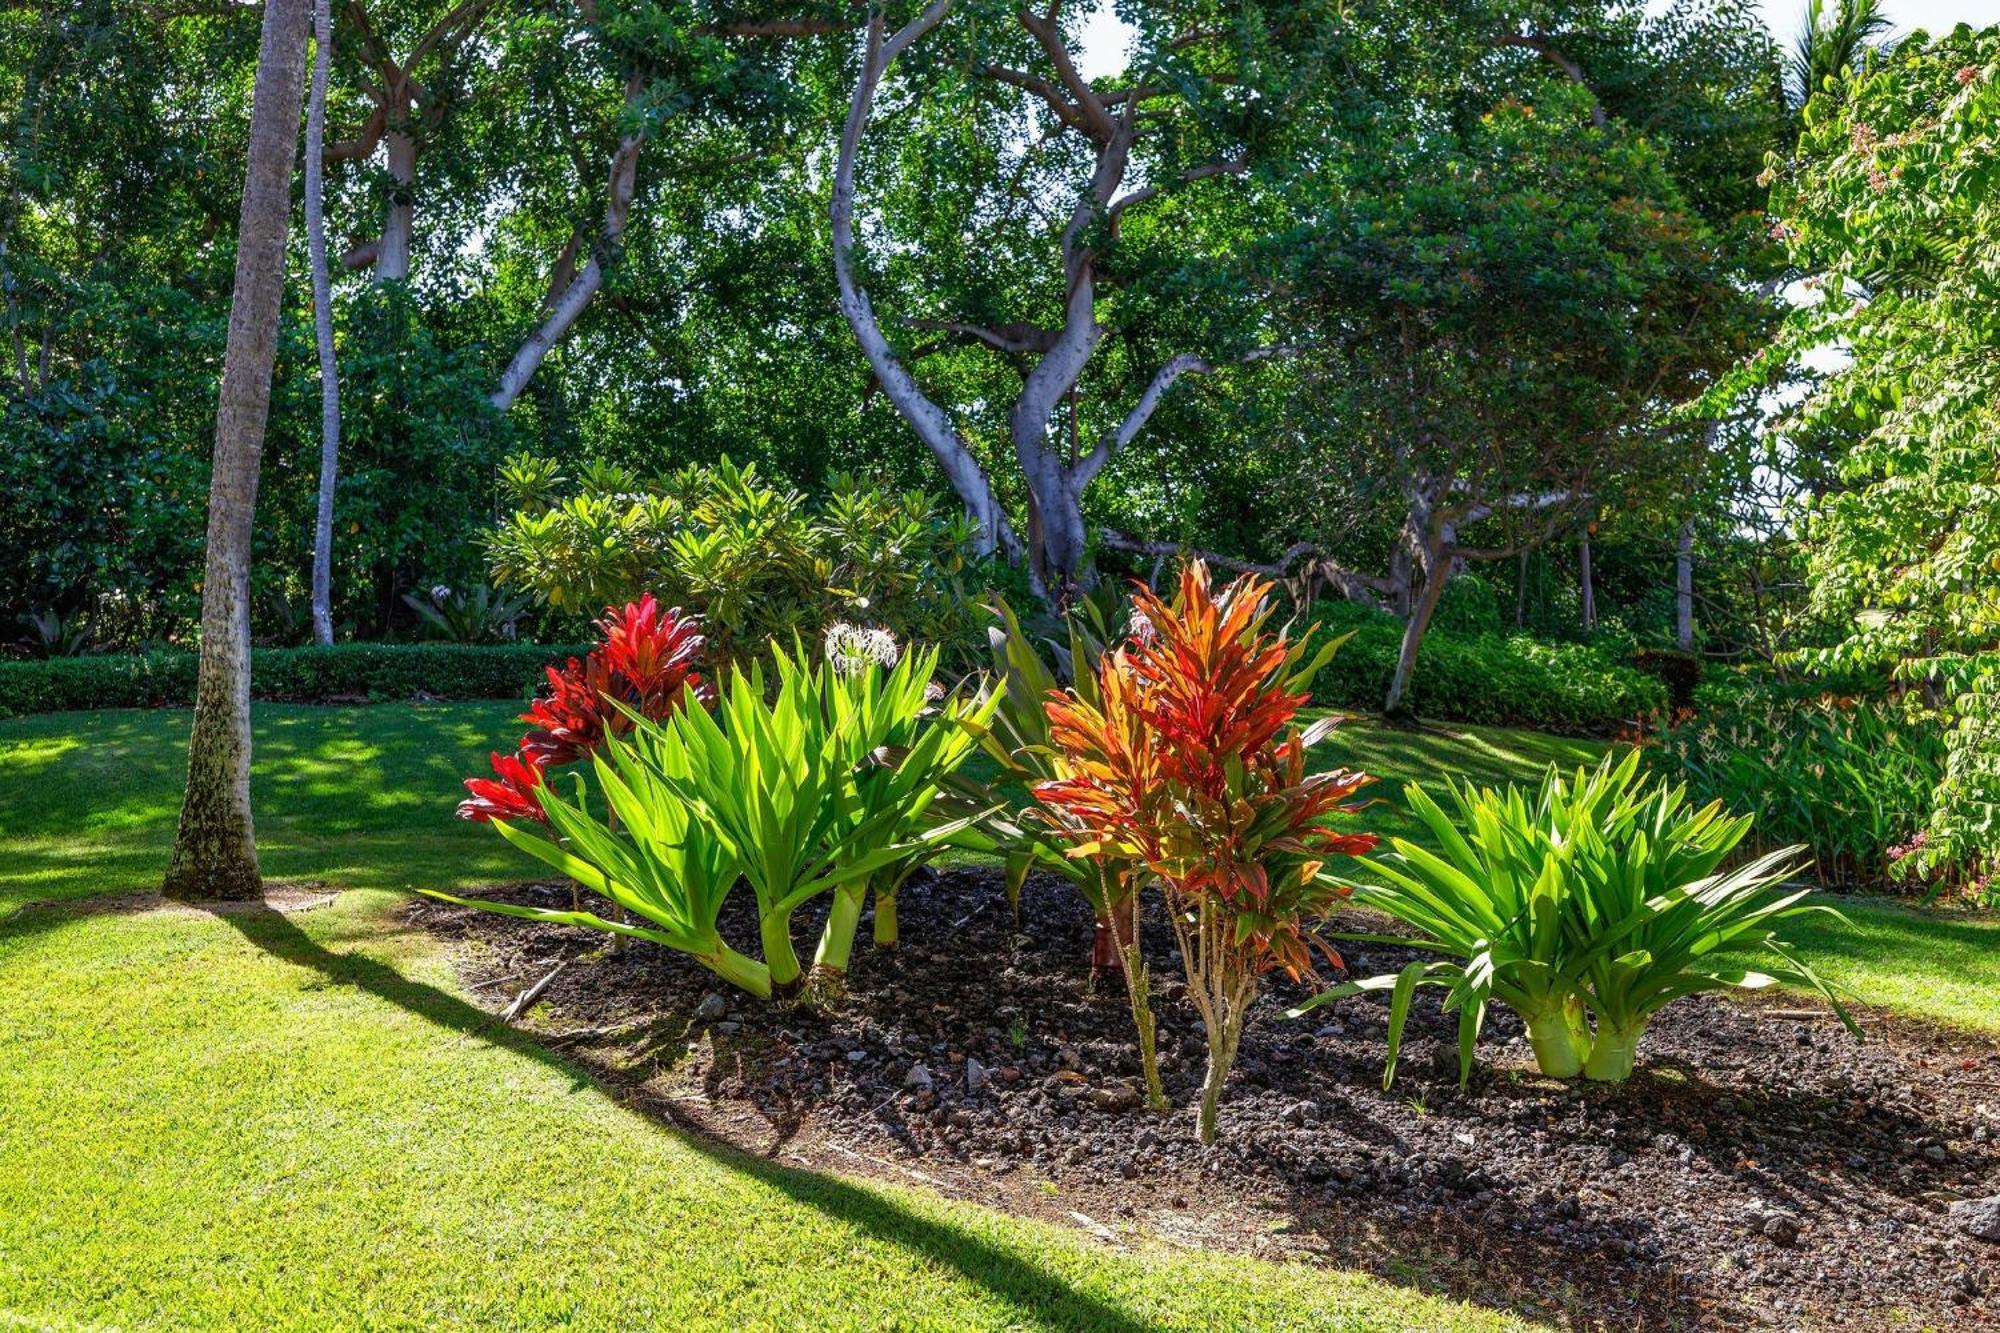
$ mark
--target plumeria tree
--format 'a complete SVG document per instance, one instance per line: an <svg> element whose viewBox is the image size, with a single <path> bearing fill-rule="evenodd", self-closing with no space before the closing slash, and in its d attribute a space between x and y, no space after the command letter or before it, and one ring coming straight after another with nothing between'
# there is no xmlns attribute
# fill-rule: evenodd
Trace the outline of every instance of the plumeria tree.
<svg viewBox="0 0 2000 1333"><path fill-rule="evenodd" d="M1851 441L1840 466L1841 486L1811 505L1803 527L1814 610L1843 630L1836 645L1807 655L1815 664L1887 667L1950 710L1950 761L1916 855L1904 859L1913 870L1991 866L2000 843L2000 507L1994 479L2000 475L2000 26L1976 32L1964 26L1937 40L1914 36L1888 57L1817 92L1807 104L1797 160L1771 165L1773 226L1820 297L1797 311L1764 359L1736 379L1739 389L1829 343L1848 356L1779 427L1806 438L1829 433Z"/></svg>

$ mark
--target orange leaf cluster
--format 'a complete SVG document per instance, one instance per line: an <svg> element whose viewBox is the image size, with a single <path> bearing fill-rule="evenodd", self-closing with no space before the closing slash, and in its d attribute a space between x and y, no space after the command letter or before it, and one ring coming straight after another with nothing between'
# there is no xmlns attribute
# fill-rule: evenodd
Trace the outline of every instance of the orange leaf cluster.
<svg viewBox="0 0 2000 1333"><path fill-rule="evenodd" d="M1095 705L1063 692L1047 700L1059 776L1034 788L1044 818L1072 840L1072 856L1114 855L1138 860L1163 884L1176 911L1208 903L1232 915L1243 964L1258 973L1280 966L1298 978L1312 973L1312 946L1339 963L1309 928L1344 893L1318 877L1328 858L1373 850L1375 834L1338 832L1325 821L1358 808L1343 802L1372 779L1347 769L1309 775L1304 752L1321 731L1295 725L1308 694L1287 687L1294 654L1283 637L1267 629L1269 583L1246 575L1216 594L1205 566L1195 561L1184 570L1171 605L1143 588L1135 593L1135 621L1146 631L1100 659Z"/></svg>

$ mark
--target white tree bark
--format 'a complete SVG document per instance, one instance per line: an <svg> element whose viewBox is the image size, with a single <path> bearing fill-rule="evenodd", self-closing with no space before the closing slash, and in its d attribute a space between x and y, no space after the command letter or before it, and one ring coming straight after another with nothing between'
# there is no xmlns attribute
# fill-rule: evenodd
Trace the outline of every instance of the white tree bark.
<svg viewBox="0 0 2000 1333"><path fill-rule="evenodd" d="M1688 518L1681 525L1677 546L1676 561L1676 644L1681 651L1692 653L1695 647L1695 634L1693 604L1693 570L1694 528L1693 518Z"/></svg>
<svg viewBox="0 0 2000 1333"><path fill-rule="evenodd" d="M373 276L376 281L406 280L409 276L414 225L414 196L417 147L408 130L412 107L406 85L391 91L392 106L384 139L390 190L376 256Z"/></svg>
<svg viewBox="0 0 2000 1333"><path fill-rule="evenodd" d="M986 556L998 551L1016 560L1022 547L984 472L946 411L924 393L888 344L867 294L855 277L853 220L858 152L879 83L899 53L945 18L954 0L935 0L916 18L889 38L879 11L872 15L863 40L862 64L840 142L830 212L833 258L841 309L885 395L933 455L979 530L978 551Z"/></svg>
<svg viewBox="0 0 2000 1333"><path fill-rule="evenodd" d="M1587 526L1581 535L1579 546L1579 571L1582 626L1587 631L1594 629L1597 621L1592 562L1590 532Z"/></svg>
<svg viewBox="0 0 2000 1333"><path fill-rule="evenodd" d="M524 390L549 352L565 337L604 283L606 259L617 250L628 220L636 190L636 170L644 139L639 133L622 138L610 167L607 205L597 250L548 307L549 313L510 358L489 401L504 414Z"/></svg>
<svg viewBox="0 0 2000 1333"><path fill-rule="evenodd" d="M330 0L314 0L315 58L307 122L305 160L305 204L322 406L322 442L311 581L311 611L315 643L332 644L331 585L333 506L337 478L340 429L339 393L333 331L327 242L324 221L324 134L331 45Z"/></svg>

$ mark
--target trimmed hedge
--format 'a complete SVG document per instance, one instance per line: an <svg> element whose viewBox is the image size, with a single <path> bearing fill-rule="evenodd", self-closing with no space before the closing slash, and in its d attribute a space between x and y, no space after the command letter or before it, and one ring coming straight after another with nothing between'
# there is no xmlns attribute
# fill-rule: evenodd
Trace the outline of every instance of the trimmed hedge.
<svg viewBox="0 0 2000 1333"><path fill-rule="evenodd" d="M490 645L361 643L319 647L256 649L252 656L252 692L259 699L311 702L354 699L383 700L423 695L441 699L525 699L542 679L542 667L588 651L583 645ZM131 655L86 656L33 661L0 661L0 716L72 710L191 705L194 694L198 655L183 650Z"/></svg>
<svg viewBox="0 0 2000 1333"><path fill-rule="evenodd" d="M1419 716L1455 721L1603 735L1666 707L1669 694L1662 682L1598 645L1544 642L1525 635L1459 634L1433 628L1423 640L1408 696L1409 707ZM1317 622L1314 641L1353 630L1354 634L1314 682L1315 703L1370 712L1381 710L1399 653L1403 626L1393 615L1344 602L1315 603L1307 620Z"/></svg>

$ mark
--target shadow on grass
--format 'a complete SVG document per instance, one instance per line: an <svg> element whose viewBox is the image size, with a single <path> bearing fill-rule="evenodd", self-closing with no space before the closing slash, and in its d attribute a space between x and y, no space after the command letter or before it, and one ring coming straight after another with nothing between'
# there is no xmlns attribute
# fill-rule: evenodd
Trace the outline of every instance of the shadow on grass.
<svg viewBox="0 0 2000 1333"><path fill-rule="evenodd" d="M1148 1326L1100 1299L1078 1292L1049 1270L970 1235L915 1215L880 1195L827 1175L778 1166L740 1153L669 1124L614 1086L591 1078L534 1040L463 999L408 977L387 964L357 952L333 952L278 911L235 909L215 914L255 946L291 965L313 970L335 984L351 985L451 1032L482 1039L562 1073L578 1089L595 1087L675 1133L676 1140L734 1171L741 1172L830 1217L953 1270L1015 1307L1023 1318L1058 1327L1137 1333Z"/></svg>

